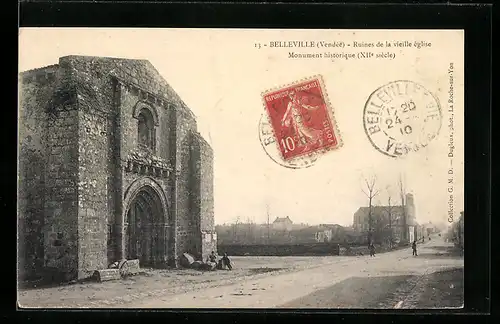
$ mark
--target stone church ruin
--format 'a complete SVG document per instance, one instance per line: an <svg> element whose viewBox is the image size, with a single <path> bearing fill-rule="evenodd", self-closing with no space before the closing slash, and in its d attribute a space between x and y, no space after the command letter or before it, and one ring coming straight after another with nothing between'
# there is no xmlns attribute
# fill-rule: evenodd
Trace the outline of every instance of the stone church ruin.
<svg viewBox="0 0 500 324"><path fill-rule="evenodd" d="M40 276L49 269L56 269L69 280L87 278L96 270L108 268L109 264L124 259L138 259L141 267L176 267L182 254L187 252L203 260L217 247L214 226L213 178L213 150L198 132L195 116L176 93L159 74L149 61L141 60L78 56L67 56L59 59L58 64L20 73L19 131L18 230L19 249L18 254L20 279Z"/></svg>

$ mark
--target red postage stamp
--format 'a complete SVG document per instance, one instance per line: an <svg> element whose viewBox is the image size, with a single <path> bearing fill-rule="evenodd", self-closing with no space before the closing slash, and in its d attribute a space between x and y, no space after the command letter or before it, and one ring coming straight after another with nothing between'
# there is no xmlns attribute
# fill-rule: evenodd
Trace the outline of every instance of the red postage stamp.
<svg viewBox="0 0 500 324"><path fill-rule="evenodd" d="M322 77L316 76L280 88L268 91L262 94L269 121L272 126L278 147L284 160L287 161L301 156L328 151L340 147L341 142L333 116L333 112L326 93Z"/></svg>

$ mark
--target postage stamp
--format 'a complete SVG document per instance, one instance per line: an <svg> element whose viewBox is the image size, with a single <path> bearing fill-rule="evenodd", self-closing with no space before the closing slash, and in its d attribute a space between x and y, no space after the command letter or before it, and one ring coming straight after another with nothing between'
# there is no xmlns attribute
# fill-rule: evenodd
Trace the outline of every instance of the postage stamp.
<svg viewBox="0 0 500 324"><path fill-rule="evenodd" d="M340 147L342 143L335 121L332 108L325 90L323 78L319 75L264 92L262 98L281 158L285 161L289 161L313 154L317 155Z"/></svg>
<svg viewBox="0 0 500 324"><path fill-rule="evenodd" d="M365 132L372 145L380 152L391 157L400 157L419 150L427 146L439 133L442 123L442 114L440 105L438 100L434 95L421 85L412 81L398 80L387 84L375 90L369 97L364 107L363 120Z"/></svg>
<svg viewBox="0 0 500 324"><path fill-rule="evenodd" d="M284 160L276 144L276 138L274 135L274 133L268 117L266 113L263 113L260 119L259 124L259 136L260 142L265 152L271 160L280 165L284 167L294 169L298 169L310 167L314 165L318 158L318 155L314 153L308 154L296 159Z"/></svg>

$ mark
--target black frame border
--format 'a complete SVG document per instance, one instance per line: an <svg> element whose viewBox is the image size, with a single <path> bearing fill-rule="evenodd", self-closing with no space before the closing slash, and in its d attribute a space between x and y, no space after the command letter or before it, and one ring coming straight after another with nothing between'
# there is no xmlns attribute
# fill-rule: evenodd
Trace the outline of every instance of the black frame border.
<svg viewBox="0 0 500 324"><path fill-rule="evenodd" d="M465 29L465 120L466 135L465 158L465 213L469 216L465 230L468 237L465 249L465 308L461 310L449 310L400 312L363 310L313 310L292 312L279 310L189 310L151 311L137 310L113 312L107 311L39 311L18 310L17 315L24 320L34 320L49 315L51 320L71 317L78 322L102 317L106 320L143 317L164 319L166 315L173 320L184 321L188 319L219 320L225 317L233 322L243 314L251 320L284 319L292 314L298 318L308 315L337 313L341 320L352 319L354 314L368 316L372 314L398 314L392 320L403 317L407 320L418 320L431 313L434 320L445 314L464 313L486 314L491 311L490 231L491 221L491 165L492 28L493 5L391 4L351 4L291 3L174 3L123 1L64 2L50 1L22 1L19 5L19 27L123 27L230 28L338 28L361 29L369 28L388 29ZM15 174L2 167L6 179ZM16 198L12 197L0 202L6 207L6 202L16 202ZM17 171L17 140L14 148L16 152L15 167ZM13 113L15 120L17 126L17 113ZM410 314L418 315L413 317L404 316ZM18 241L13 237L9 242ZM15 92L17 106L17 87ZM17 176L13 179L17 184Z"/></svg>

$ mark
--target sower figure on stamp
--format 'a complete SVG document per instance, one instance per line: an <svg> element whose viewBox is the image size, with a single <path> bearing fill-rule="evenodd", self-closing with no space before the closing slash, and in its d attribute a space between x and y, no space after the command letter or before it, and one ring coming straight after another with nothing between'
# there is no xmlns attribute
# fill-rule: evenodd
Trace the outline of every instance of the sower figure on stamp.
<svg viewBox="0 0 500 324"><path fill-rule="evenodd" d="M322 145L321 131L314 129L308 128L304 123L302 114L300 110L301 107L308 110L315 110L319 108L319 106L312 106L304 104L297 98L296 92L293 90L289 92L290 103L289 101L287 108L282 120L282 125L289 127L290 123L295 133L298 138L298 144L297 146L301 147L305 146L306 150L310 144L314 144L318 142Z"/></svg>
<svg viewBox="0 0 500 324"><path fill-rule="evenodd" d="M417 256L418 255L417 252L417 244L416 239L412 244L412 249L413 253L412 254L413 256Z"/></svg>

